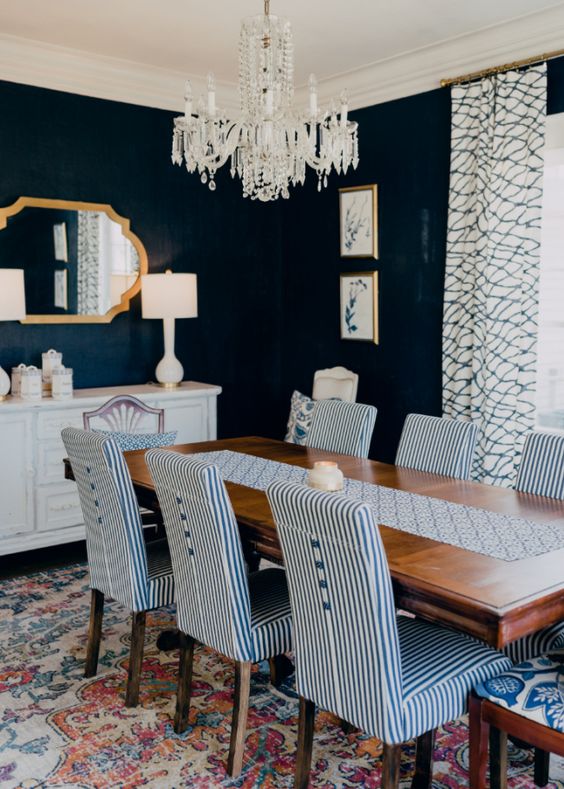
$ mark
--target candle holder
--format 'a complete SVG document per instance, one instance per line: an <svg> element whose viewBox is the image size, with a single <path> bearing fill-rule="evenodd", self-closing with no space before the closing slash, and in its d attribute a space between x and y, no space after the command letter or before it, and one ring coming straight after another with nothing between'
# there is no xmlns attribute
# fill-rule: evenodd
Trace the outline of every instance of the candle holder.
<svg viewBox="0 0 564 789"><path fill-rule="evenodd" d="M307 484L310 487L328 492L334 492L342 490L344 485L344 476L337 463L332 461L316 461L309 472L307 478Z"/></svg>

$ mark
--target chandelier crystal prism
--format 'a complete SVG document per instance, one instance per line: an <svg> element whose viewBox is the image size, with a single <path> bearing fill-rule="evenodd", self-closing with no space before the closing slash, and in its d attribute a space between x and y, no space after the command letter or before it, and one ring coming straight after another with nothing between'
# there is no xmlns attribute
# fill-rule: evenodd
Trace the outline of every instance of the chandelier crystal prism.
<svg viewBox="0 0 564 789"><path fill-rule="evenodd" d="M356 168L358 164L358 123L349 120L346 95L341 94L339 112L334 101L328 110L318 108L317 81L312 73L309 82L309 106L302 111L294 109L293 40L289 20L270 14L269 0L265 0L264 14L244 19L241 26L239 50L239 84L241 115L234 121L216 106L215 80L211 73L208 78L207 102L201 96L194 112L191 84L186 82L185 113L174 120L172 162L179 165L184 161L189 173L197 172L213 192L216 188L215 174L230 158L230 172L241 179L244 197L266 201L289 197L289 187L304 183L307 165L318 174L318 190L327 185L327 177L333 169L338 173L345 173L351 165Z"/></svg>

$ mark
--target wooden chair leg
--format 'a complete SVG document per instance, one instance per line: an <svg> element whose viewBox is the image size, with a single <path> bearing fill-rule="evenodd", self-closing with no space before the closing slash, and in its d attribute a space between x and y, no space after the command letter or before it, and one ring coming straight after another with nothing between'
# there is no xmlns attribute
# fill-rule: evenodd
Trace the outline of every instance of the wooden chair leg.
<svg viewBox="0 0 564 789"><path fill-rule="evenodd" d="M91 601L89 627L85 668L84 677L87 678L95 676L97 672L103 615L104 601L104 594L96 589L91 589Z"/></svg>
<svg viewBox="0 0 564 789"><path fill-rule="evenodd" d="M191 697L192 677L194 645L195 643L193 638L184 634L179 631L179 666L176 709L174 721L174 731L179 734L185 731L188 723Z"/></svg>
<svg viewBox="0 0 564 789"><path fill-rule="evenodd" d="M470 768L470 780L469 785L470 789L486 789L486 776L488 764L488 751L489 725L482 719L481 710L481 702L480 698L471 693L469 700L469 714Z"/></svg>
<svg viewBox="0 0 564 789"><path fill-rule="evenodd" d="M291 660L286 655L282 654L269 659L270 678L271 684L277 687L289 676L294 672L294 666Z"/></svg>
<svg viewBox="0 0 564 789"><path fill-rule="evenodd" d="M340 721L340 726L343 733L347 736L351 735L358 730L356 726L341 718Z"/></svg>
<svg viewBox="0 0 564 789"><path fill-rule="evenodd" d="M490 789L507 789L508 758L507 741L507 734L490 725L489 741L490 753Z"/></svg>
<svg viewBox="0 0 564 789"><path fill-rule="evenodd" d="M415 773L412 782L412 789L432 789L433 758L436 730L431 730L418 737L416 743L416 756Z"/></svg>
<svg viewBox="0 0 564 789"><path fill-rule="evenodd" d="M251 661L236 662L235 679L234 704L230 745L227 769L228 774L233 777L238 777L242 769L243 756L247 721L250 687Z"/></svg>
<svg viewBox="0 0 564 789"><path fill-rule="evenodd" d="M549 780L550 757L550 753L542 750L539 748L535 748L534 753L534 782L536 786L543 787L547 785Z"/></svg>
<svg viewBox="0 0 564 789"><path fill-rule="evenodd" d="M296 789L307 789L309 782L309 777L311 765L313 738L315 718L315 704L300 696L299 705L298 737L294 785Z"/></svg>
<svg viewBox="0 0 564 789"><path fill-rule="evenodd" d="M132 613L132 633L128 674L125 703L127 707L134 707L138 704L140 680L143 658L146 615L146 611Z"/></svg>
<svg viewBox="0 0 564 789"><path fill-rule="evenodd" d="M384 743L383 746L381 789L398 789L399 785L400 766L401 758L401 745L391 745Z"/></svg>

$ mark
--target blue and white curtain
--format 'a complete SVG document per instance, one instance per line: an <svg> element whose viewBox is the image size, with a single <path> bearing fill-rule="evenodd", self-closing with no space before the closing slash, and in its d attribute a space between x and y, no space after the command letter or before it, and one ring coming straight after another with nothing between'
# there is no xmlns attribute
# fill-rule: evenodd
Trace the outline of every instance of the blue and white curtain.
<svg viewBox="0 0 564 789"><path fill-rule="evenodd" d="M481 427L472 477L487 483L511 486L514 482L525 433L534 426L539 264L544 135L546 108L546 63L524 71L511 71L452 89L452 139L443 338L443 408L445 416L474 419Z"/></svg>

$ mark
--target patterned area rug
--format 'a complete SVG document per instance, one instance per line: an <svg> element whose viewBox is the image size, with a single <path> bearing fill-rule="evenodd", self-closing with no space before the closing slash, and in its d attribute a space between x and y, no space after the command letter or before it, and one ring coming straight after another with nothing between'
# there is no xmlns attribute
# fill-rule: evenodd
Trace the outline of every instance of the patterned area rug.
<svg viewBox="0 0 564 789"><path fill-rule="evenodd" d="M201 647L195 657L193 701L188 732L177 737L172 730L177 654L158 652L154 643L161 630L174 624L173 610L149 615L139 708L126 710L123 700L129 645L129 618L119 604L111 603L106 606L98 676L88 680L82 678L89 607L88 573L82 565L0 582L0 785L4 788L58 787L141 787L292 787L295 754L297 703L290 678L278 691L269 685L266 663L259 665L253 674L244 770L239 780L228 779L225 772L232 706L233 671L228 661ZM380 743L360 734L345 736L332 715L317 715L312 787L380 787ZM465 721L457 721L439 731L435 756L433 789L458 789L467 786L467 729ZM530 752L512 749L510 788L533 787ZM408 788L415 756L412 742L402 750L402 787ZM551 789L564 789L564 783L550 783Z"/></svg>

